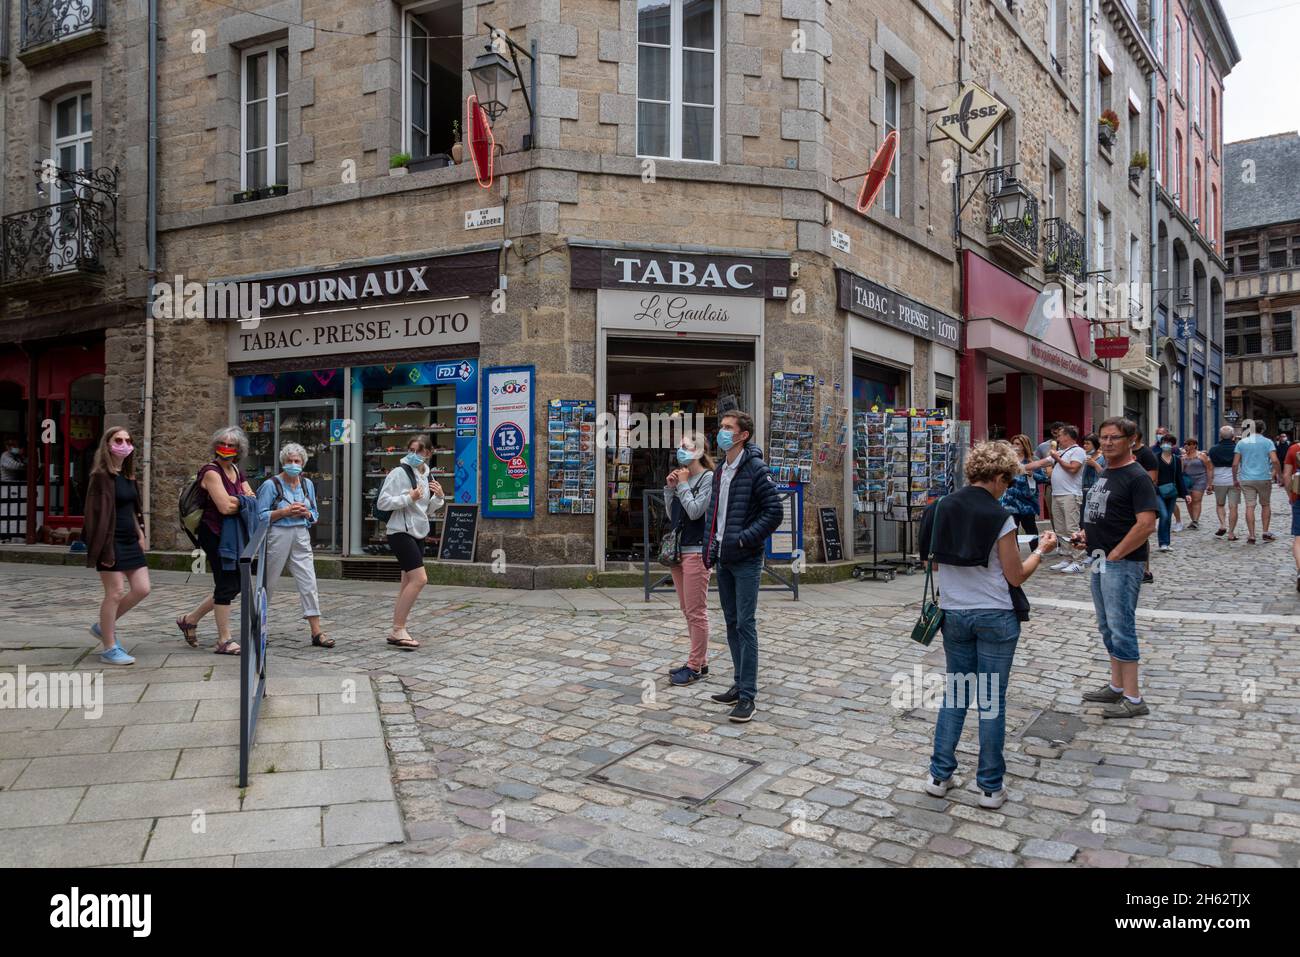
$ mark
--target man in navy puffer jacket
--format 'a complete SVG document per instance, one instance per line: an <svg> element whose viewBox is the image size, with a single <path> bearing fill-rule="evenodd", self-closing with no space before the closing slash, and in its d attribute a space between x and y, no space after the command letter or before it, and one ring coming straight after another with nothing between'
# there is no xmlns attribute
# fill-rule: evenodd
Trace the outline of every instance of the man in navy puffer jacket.
<svg viewBox="0 0 1300 957"><path fill-rule="evenodd" d="M735 705L729 719L738 723L750 721L754 713L757 681L757 637L755 617L765 542L782 520L782 505L760 448L750 443L754 428L752 416L739 410L722 414L716 445L726 456L716 469L708 523L710 533L705 555L705 567L716 568L719 592L727 628L727 638L734 666L734 684L727 692L711 696L716 702Z"/></svg>

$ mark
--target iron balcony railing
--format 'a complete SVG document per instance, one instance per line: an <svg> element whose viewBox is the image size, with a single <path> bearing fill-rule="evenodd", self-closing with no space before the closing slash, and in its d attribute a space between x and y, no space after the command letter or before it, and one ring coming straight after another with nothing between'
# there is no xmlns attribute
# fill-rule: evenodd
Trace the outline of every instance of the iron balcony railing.
<svg viewBox="0 0 1300 957"><path fill-rule="evenodd" d="M21 9L22 30L21 49L25 51L33 48L52 43L92 30L105 28L105 0L22 0Z"/></svg>
<svg viewBox="0 0 1300 957"><path fill-rule="evenodd" d="M1004 218L1000 205L994 199L987 202L987 234L991 237L997 237L1013 241L1033 256L1037 256L1039 245L1039 214L1037 197L1027 196L1023 200L1020 215L1013 219Z"/></svg>
<svg viewBox="0 0 1300 957"><path fill-rule="evenodd" d="M75 197L61 202L6 215L0 222L0 284L8 285L49 279L68 274L82 274L102 271L102 255L108 247L118 254L115 208L113 204L80 197Z"/></svg>
<svg viewBox="0 0 1300 957"><path fill-rule="evenodd" d="M1084 236L1061 218L1053 218L1045 221L1044 241L1045 247L1044 269L1046 273L1065 276L1080 284L1086 282L1087 266Z"/></svg>

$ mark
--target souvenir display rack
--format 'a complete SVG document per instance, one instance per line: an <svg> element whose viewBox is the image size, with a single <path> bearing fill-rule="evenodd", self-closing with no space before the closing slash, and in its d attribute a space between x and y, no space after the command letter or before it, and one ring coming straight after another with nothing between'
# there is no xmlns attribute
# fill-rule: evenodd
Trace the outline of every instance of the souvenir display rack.
<svg viewBox="0 0 1300 957"><path fill-rule="evenodd" d="M552 399L548 406L548 447L547 470L548 478L547 505L549 514L594 514L596 471L595 400L572 400Z"/></svg>
<svg viewBox="0 0 1300 957"><path fill-rule="evenodd" d="M775 372L772 377L771 410L767 463L777 483L798 483L806 485L812 482L813 464L816 376L809 374Z"/></svg>

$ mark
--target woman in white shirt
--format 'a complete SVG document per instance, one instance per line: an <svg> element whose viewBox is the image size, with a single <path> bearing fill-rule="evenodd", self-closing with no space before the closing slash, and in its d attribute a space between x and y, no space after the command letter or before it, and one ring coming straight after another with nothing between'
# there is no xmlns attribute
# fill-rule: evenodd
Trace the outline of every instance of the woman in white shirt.
<svg viewBox="0 0 1300 957"><path fill-rule="evenodd" d="M939 500L922 515L921 539L937 573L946 669L944 702L937 719L930 772L923 786L927 793L941 797L956 785L956 752L968 708L978 708L979 756L976 777L981 808L997 809L1007 800L1004 779L1005 698L1023 610L1027 621L1027 605L1020 588L1057 544L1053 531L1042 533L1037 548L1022 562L1017 542L1015 518L998 503L1001 497L1021 473L1020 455L1005 442L987 442L976 445L968 454L964 470L969 484Z"/></svg>
<svg viewBox="0 0 1300 957"><path fill-rule="evenodd" d="M420 592L428 582L423 560L423 544L430 531L429 515L437 512L444 505L443 490L438 482L430 478L428 461L433 447L429 437L421 434L410 441L407 454L387 476L376 499L376 508L389 514L386 527L388 543L402 570L401 583L394 610L392 629L387 643L406 650L415 650L420 643L408 633L406 627L407 618Z"/></svg>

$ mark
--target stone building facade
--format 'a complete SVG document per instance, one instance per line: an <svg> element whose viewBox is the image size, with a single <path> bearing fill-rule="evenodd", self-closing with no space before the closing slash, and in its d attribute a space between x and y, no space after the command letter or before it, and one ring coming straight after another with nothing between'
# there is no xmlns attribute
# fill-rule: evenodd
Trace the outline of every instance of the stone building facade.
<svg viewBox="0 0 1300 957"><path fill-rule="evenodd" d="M1224 151L1225 168L1234 172L1225 181L1225 251L1228 265L1225 346L1228 415L1238 422L1248 418L1263 422L1270 437L1282 431L1294 437L1296 416L1300 414L1300 366L1297 362L1296 324L1300 319L1300 195L1294 187L1300 180L1300 135L1292 132L1225 144Z"/></svg>
<svg viewBox="0 0 1300 957"><path fill-rule="evenodd" d="M0 484L0 540L37 541L79 528L91 453L106 424L121 424L138 431L142 424L144 298L148 283L146 252L147 140L147 22L145 5L124 0L96 0L75 4L53 0L4 0L0 49L0 156L5 175L0 194L3 251L0 278L0 434L23 447L24 473Z"/></svg>
<svg viewBox="0 0 1300 957"><path fill-rule="evenodd" d="M854 420L872 406L956 409L958 324L947 145L929 145L932 112L949 102L956 87L958 12L949 0L917 1L903 17L890 3L834 4L822 0L438 2L429 4L290 0L241 13L206 3L164 9L163 35L207 38L202 48L169 41L161 63L160 274L196 282L243 281L278 297L258 323L176 314L159 319L155 492L167 501L207 455L207 435L232 420L282 440L325 419L352 420L356 442L314 442L312 466L335 511L316 545L362 563L376 552L366 493L393 459L391 435L403 424L433 426L455 502L479 505L478 561L495 552L553 582L626 567L640 543L641 490L658 488L672 448L597 455L566 469L564 443L547 443L552 400L593 402L599 412L679 406L714 432L718 410L734 402L755 414L757 443L767 449L784 408L772 405L774 373L812 375L814 456L803 484L803 545L810 562L821 560L817 507L839 510L847 554L897 545L896 530L857 521ZM495 27L536 57L533 123L519 88L492 125L498 149L491 186L481 187L469 162L446 164L454 140L448 117L464 126L471 67ZM489 409L502 368L531 391L532 480L531 509L507 504L485 480L501 448ZM863 175L888 131L901 137L896 170L866 215L855 209ZM343 313L304 306L320 295L347 306ZM389 174L397 153L412 155L406 173ZM397 335L431 317L439 331ZM555 482L561 483L565 512L550 511ZM797 442L782 422L777 441Z"/></svg>
<svg viewBox="0 0 1300 957"><path fill-rule="evenodd" d="M1197 438L1203 448L1212 437L1224 407L1224 306L1222 113L1223 79L1241 58L1219 0L1148 0L1144 13L1157 57L1154 166L1156 190L1154 301L1160 400L1156 418L1177 436Z"/></svg>

